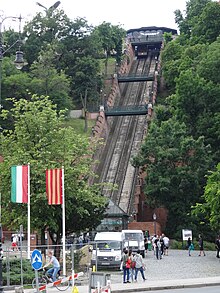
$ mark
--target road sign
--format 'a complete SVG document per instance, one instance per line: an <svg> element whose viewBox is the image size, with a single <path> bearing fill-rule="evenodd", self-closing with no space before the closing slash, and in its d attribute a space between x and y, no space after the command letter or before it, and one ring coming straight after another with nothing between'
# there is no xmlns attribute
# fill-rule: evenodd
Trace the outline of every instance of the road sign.
<svg viewBox="0 0 220 293"><path fill-rule="evenodd" d="M32 252L31 261L32 267L36 270L38 270L42 268L42 256L40 251L36 249Z"/></svg>

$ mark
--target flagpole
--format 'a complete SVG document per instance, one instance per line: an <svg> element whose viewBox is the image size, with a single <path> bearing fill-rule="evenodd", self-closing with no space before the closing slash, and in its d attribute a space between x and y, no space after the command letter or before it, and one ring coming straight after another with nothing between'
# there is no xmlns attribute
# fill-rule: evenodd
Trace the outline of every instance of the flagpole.
<svg viewBox="0 0 220 293"><path fill-rule="evenodd" d="M64 179L64 167L62 167L62 225L63 239L62 237L63 241L63 275L66 276L66 252L65 247L66 239L65 230L66 232L65 223L65 196Z"/></svg>
<svg viewBox="0 0 220 293"><path fill-rule="evenodd" d="M28 201L27 205L28 215L27 232L27 259L30 259L30 165L28 162Z"/></svg>

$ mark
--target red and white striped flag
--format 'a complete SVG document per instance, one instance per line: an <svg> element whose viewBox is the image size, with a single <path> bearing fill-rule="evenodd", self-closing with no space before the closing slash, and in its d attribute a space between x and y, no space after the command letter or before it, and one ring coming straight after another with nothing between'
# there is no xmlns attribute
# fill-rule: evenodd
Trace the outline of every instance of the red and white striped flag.
<svg viewBox="0 0 220 293"><path fill-rule="evenodd" d="M11 201L15 203L28 203L28 195L29 175L29 165L21 165L19 166L12 166L11 169Z"/></svg>
<svg viewBox="0 0 220 293"><path fill-rule="evenodd" d="M63 170L61 169L49 169L47 170L46 171L46 191L48 198L48 204L51 205L58 205L62 204L63 190L63 182L62 184Z"/></svg>

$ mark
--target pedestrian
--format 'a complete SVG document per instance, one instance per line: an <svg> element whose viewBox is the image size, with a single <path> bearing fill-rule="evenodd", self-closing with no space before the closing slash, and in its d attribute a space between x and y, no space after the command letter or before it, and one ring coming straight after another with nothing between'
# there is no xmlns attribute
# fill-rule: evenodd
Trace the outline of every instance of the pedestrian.
<svg viewBox="0 0 220 293"><path fill-rule="evenodd" d="M190 237L188 237L187 243L188 251L188 255L191 256L191 250L195 249L194 248L194 246L192 242Z"/></svg>
<svg viewBox="0 0 220 293"><path fill-rule="evenodd" d="M164 252L164 242L162 234L159 238L160 246L160 256L162 259L162 256Z"/></svg>
<svg viewBox="0 0 220 293"><path fill-rule="evenodd" d="M18 251L19 250L18 247L18 238L17 234L12 234L11 239L12 244L11 244L13 252L14 251Z"/></svg>
<svg viewBox="0 0 220 293"><path fill-rule="evenodd" d="M163 236L164 246L164 255L168 256L169 241L169 238L165 235Z"/></svg>
<svg viewBox="0 0 220 293"><path fill-rule="evenodd" d="M122 261L123 275L123 283L130 283L129 279L130 277L130 267L128 267L128 262L129 264L128 257L128 250L124 250L123 253L121 261Z"/></svg>
<svg viewBox="0 0 220 293"><path fill-rule="evenodd" d="M78 239L78 242L81 249L83 247L83 243L84 239L82 234L81 234Z"/></svg>
<svg viewBox="0 0 220 293"><path fill-rule="evenodd" d="M216 257L219 258L220 257L219 252L220 254L220 235L218 235L215 243L216 247L215 245L217 252L217 253Z"/></svg>
<svg viewBox="0 0 220 293"><path fill-rule="evenodd" d="M135 267L135 282L137 282L138 271L139 273L139 270L142 276L142 278L145 282L146 279L144 273L145 267L143 261L142 255L140 254L140 250L138 250L136 255L134 256L134 260L136 264Z"/></svg>
<svg viewBox="0 0 220 293"><path fill-rule="evenodd" d="M200 251L198 256L201 256L203 252L203 256L205 256L204 247L203 238L201 234L199 234L199 238L198 242L199 248Z"/></svg>
<svg viewBox="0 0 220 293"><path fill-rule="evenodd" d="M152 244L153 252L154 250L154 256L156 253L156 249L155 245L156 235L154 235L151 240Z"/></svg>
<svg viewBox="0 0 220 293"><path fill-rule="evenodd" d="M136 262L135 264L133 253L132 255L132 250L129 250L128 255L128 259L131 261L128 261L127 267L128 265L128 267L130 266L130 269L129 276L132 282L134 281L135 273L135 268ZM128 263L130 262L130 264Z"/></svg>
<svg viewBox="0 0 220 293"><path fill-rule="evenodd" d="M161 253L161 245L160 240L158 235L157 235L154 241L154 245L155 249L156 257L158 260L162 258Z"/></svg>
<svg viewBox="0 0 220 293"><path fill-rule="evenodd" d="M148 238L146 235L144 238L145 254L147 254L148 248Z"/></svg>
<svg viewBox="0 0 220 293"><path fill-rule="evenodd" d="M56 281L58 272L60 271L60 264L57 258L53 255L53 251L49 251L48 254L49 259L48 263L43 266L43 269L51 265L54 266L48 270L47 273L48 276L51 277L51 281L54 282Z"/></svg>

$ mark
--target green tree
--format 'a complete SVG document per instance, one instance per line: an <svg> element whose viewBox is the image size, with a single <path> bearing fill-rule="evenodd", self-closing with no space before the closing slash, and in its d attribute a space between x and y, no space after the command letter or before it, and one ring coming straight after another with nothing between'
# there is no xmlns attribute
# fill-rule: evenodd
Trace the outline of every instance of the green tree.
<svg viewBox="0 0 220 293"><path fill-rule="evenodd" d="M199 119L205 110L206 102L205 103L206 95L206 84L205 80L199 77L196 73L191 70L187 70L181 72L180 76L177 82L176 94L177 100L177 114L180 120L186 123L190 133L194 136L198 136L198 123Z"/></svg>
<svg viewBox="0 0 220 293"><path fill-rule="evenodd" d="M191 209L191 205L196 203L202 194L204 183L205 185L204 175L209 164L208 151L204 144L204 139L201 137L196 140L187 135L187 128L183 123L179 123L176 119L172 118L162 123L158 126L155 122L152 123L147 136L137 157L133 158L133 165L140 167L148 174L145 180L144 190L146 197L146 202L151 208L162 207L168 209L168 221L166 227L167 232L174 237L178 234L180 230L187 226L194 220L190 215Z"/></svg>
<svg viewBox="0 0 220 293"><path fill-rule="evenodd" d="M31 92L40 95L48 96L52 99L53 103L57 105L58 110L62 109L66 109L70 110L72 105L70 97L70 82L68 78L62 70L59 73L56 69L54 65L54 61L56 58L55 51L53 47L48 45L47 51L41 53L38 59L38 61L33 64L30 69L30 75L32 78L29 88Z"/></svg>
<svg viewBox="0 0 220 293"><path fill-rule="evenodd" d="M175 86L176 84L175 80L178 75L179 75L179 71L180 59L184 49L178 42L172 41L167 43L164 50L162 51L161 55L162 73L166 83L167 88L172 92L175 90Z"/></svg>
<svg viewBox="0 0 220 293"><path fill-rule="evenodd" d="M200 17L207 4L211 2L211 0L190 0L186 2L186 9L184 17L182 13L179 9L174 12L175 16L175 21L177 24L180 30L181 36L182 34L182 39L186 41L187 42L191 37L192 31L194 27L200 21Z"/></svg>
<svg viewBox="0 0 220 293"><path fill-rule="evenodd" d="M216 41L207 46L206 51L201 55L201 59L199 63L198 62L198 67L197 72L198 70L199 75L208 81L212 81L217 87L220 83L220 36Z"/></svg>
<svg viewBox="0 0 220 293"><path fill-rule="evenodd" d="M205 191L203 197L203 203L197 203L193 208L193 214L200 218L202 214L203 219L206 219L210 224L212 229L218 232L219 234L220 230L220 224L219 226L220 220L219 210L220 208L220 163L219 163L214 171L209 171L209 173L207 176L207 183L205 187Z"/></svg>
<svg viewBox="0 0 220 293"><path fill-rule="evenodd" d="M1 93L1 103L3 107L3 109L10 109L12 105L11 100L10 102L9 98L15 98L17 101L22 97L28 98L28 93L27 89L29 84L30 84L31 80L30 76L26 73L16 69L10 57L4 57L2 63L2 72L1 70L2 77L1 86L2 84ZM13 128L13 121L12 117L8 117L9 119L3 121L3 120L0 116L0 126L5 129L5 128L9 129Z"/></svg>
<svg viewBox="0 0 220 293"><path fill-rule="evenodd" d="M220 6L218 2L209 2L204 8L199 16L198 21L196 21L191 31L193 42L207 43L211 43L215 41L219 35L220 27L219 19L220 17Z"/></svg>
<svg viewBox="0 0 220 293"><path fill-rule="evenodd" d="M91 154L93 152L87 138L77 135L71 127L65 127L65 119L64 112L58 112L56 108L48 98L43 96L38 97L34 94L29 101L22 99L19 101L14 101L14 107L9 111L3 110L2 115L5 117L10 114L13 118L15 122L15 127L13 131L4 131L1 135L1 152L4 158L4 162L0 164L2 199L2 223L9 228L17 229L21 223L26 227L27 217L27 210L26 205L13 204L10 200L10 166L30 163L31 177L31 230L38 230L44 242L44 231L48 227L50 235L55 244L53 236L55 232L58 238L55 243L60 243L62 230L62 215L61 206L48 206L45 190L45 170L49 168L59 168L64 165L65 175L65 192L66 214L66 232L76 232L88 230L95 228L100 222L106 207L106 199L100 195L99 187L95 185L89 185L88 180L90 176L94 176L91 170L92 160Z"/></svg>
<svg viewBox="0 0 220 293"><path fill-rule="evenodd" d="M110 23L106 22L103 22L103 23L96 27L93 33L97 36L101 44L105 58L105 75L107 75L107 71L108 61L109 58L113 52L114 51L116 51L116 61L120 63L120 59L122 55L122 40L125 36L125 30L123 29L119 26L115 26Z"/></svg>
<svg viewBox="0 0 220 293"><path fill-rule="evenodd" d="M31 66L34 62L38 58L41 51L46 49L46 46L49 44L58 43L65 40L70 34L72 23L63 10L55 9L57 10L49 11L46 15L39 13L29 22L25 25L23 31L22 36L25 40L24 51L29 66Z"/></svg>

